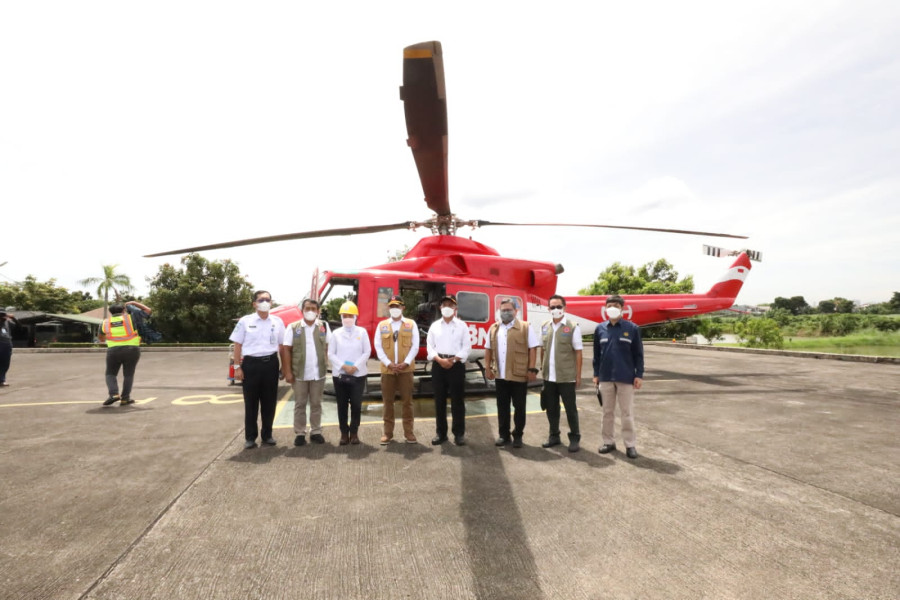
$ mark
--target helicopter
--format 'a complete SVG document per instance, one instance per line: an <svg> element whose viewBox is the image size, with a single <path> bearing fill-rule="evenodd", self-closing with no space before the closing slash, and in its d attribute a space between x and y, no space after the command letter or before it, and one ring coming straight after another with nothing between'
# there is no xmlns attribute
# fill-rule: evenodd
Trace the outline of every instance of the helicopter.
<svg viewBox="0 0 900 600"><path fill-rule="evenodd" d="M449 293L457 297L459 318L468 324L473 350L468 359L483 376L484 345L502 299L512 298L522 319L549 319L548 298L556 293L557 279L564 269L559 263L504 257L498 251L475 240L458 235L459 229L494 226L559 227L590 227L743 239L747 236L679 229L580 223L518 223L460 219L451 211L449 199L447 110L442 47L439 41L428 41L403 48L403 84L399 91L404 108L408 139L431 218L426 220L310 231L238 240L145 255L155 257L281 241L353 235L399 230L429 229L431 235L423 238L399 260L348 272L314 271L308 297L321 303L339 296L356 302L360 310L357 325L366 329L372 341L378 323L388 317L388 300L394 295L404 296L407 317L415 320L420 329L420 348L416 361L426 365L426 338L429 325L439 318L440 300ZM624 316L641 327L731 308L751 268L750 258L759 258L753 251L730 251L713 247L707 254L731 253L737 257L723 278L704 294L627 295ZM596 324L605 320L605 296L566 296L567 314L582 325L582 331L591 331ZM288 325L302 318L301 304L277 306L271 310ZM486 378L479 387L490 387ZM337 315L324 316L334 320Z"/></svg>

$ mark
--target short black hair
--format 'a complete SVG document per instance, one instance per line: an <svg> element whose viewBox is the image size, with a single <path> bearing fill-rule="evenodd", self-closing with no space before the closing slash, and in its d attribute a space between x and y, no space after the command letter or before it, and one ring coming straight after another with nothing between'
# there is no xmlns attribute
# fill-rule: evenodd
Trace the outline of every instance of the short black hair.
<svg viewBox="0 0 900 600"><path fill-rule="evenodd" d="M321 307L320 306L319 302L315 299L311 298L304 298L300 304L301 310L308 304L314 304L317 310Z"/></svg>
<svg viewBox="0 0 900 600"><path fill-rule="evenodd" d="M259 290L254 292L253 302L254 300L254 302L258 300L258 299L261 294L269 294L270 299L271 297L271 293L266 290Z"/></svg>
<svg viewBox="0 0 900 600"><path fill-rule="evenodd" d="M551 295L548 301L548 305L549 307L549 302L555 299L559 300L563 303L562 304L564 308L566 306L566 302L565 298L557 294Z"/></svg>
<svg viewBox="0 0 900 600"><path fill-rule="evenodd" d="M617 303L624 308L625 303L624 299L620 295L616 294L616 295L609 296L606 300L605 304L608 305L612 303Z"/></svg>
<svg viewBox="0 0 900 600"><path fill-rule="evenodd" d="M122 314L124 311L124 306L121 304L114 304L109 306L109 310L110 314L117 315Z"/></svg>

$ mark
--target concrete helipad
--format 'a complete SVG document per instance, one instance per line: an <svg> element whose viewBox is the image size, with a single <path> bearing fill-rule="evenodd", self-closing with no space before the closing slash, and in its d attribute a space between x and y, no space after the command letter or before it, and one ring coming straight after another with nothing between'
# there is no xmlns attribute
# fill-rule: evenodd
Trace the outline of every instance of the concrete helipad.
<svg viewBox="0 0 900 600"><path fill-rule="evenodd" d="M601 414L591 389L579 394L584 449L577 454L539 447L548 432L542 412L529 414L523 450L493 447L496 423L488 402L472 401L468 446L431 446L433 414L428 400L417 401L416 433L423 444L378 446L380 406L369 405L360 446L338 447L336 426L325 427L326 446L291 447L290 388L282 386L277 447L243 451L241 390L226 385L224 352L145 352L139 363L134 406L103 408L103 353L15 353L8 378L12 386L0 391L0 599L266 598L377 599L822 598L894 599L900 597L900 366L647 346L647 383L636 399L639 459L597 454Z"/></svg>

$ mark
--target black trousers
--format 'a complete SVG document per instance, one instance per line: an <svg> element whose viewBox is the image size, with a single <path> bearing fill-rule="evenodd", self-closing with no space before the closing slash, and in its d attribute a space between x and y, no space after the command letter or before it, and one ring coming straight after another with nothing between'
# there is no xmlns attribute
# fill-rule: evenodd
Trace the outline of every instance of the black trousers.
<svg viewBox="0 0 900 600"><path fill-rule="evenodd" d="M116 396L118 392L118 384L117 379L120 368L123 372L122 398L130 398L136 366L140 358L140 346L124 345L107 348L105 377L110 397Z"/></svg>
<svg viewBox="0 0 900 600"><path fill-rule="evenodd" d="M339 428L342 434L357 434L361 418L362 396L365 384L365 377L356 377L352 376L343 380L339 377L333 377L337 406ZM350 414L348 423L348 408Z"/></svg>
<svg viewBox="0 0 900 600"><path fill-rule="evenodd" d="M243 393L245 409L245 438L249 441L254 441L259 433L264 440L272 437L273 425L277 401L277 392L279 376L279 363L277 353L267 357L244 357L242 362L243 382ZM262 425L260 431L257 424L257 415L261 416Z"/></svg>
<svg viewBox="0 0 900 600"><path fill-rule="evenodd" d="M10 366L12 351L13 348L11 343L0 343L0 383L5 382L7 372Z"/></svg>
<svg viewBox="0 0 900 600"><path fill-rule="evenodd" d="M499 437L510 438L510 403L514 408L514 423L515 427L512 431L512 435L516 437L522 436L526 422L526 408L527 382L520 382L501 379L495 379L496 387Z"/></svg>
<svg viewBox="0 0 900 600"><path fill-rule="evenodd" d="M432 366L432 381L434 393L436 428L437 436L446 437L448 432L447 413L447 398L449 394L451 400L452 432L455 437L459 437L465 435L465 419L466 411L464 399L465 371L465 366L463 362L454 363L450 369L445 369L435 362Z"/></svg>
<svg viewBox="0 0 900 600"><path fill-rule="evenodd" d="M574 435L580 435L579 422L576 404L575 382L561 383L552 382L544 380L544 396L547 400L546 412L551 436L560 436L559 426L560 416L560 396L565 409L570 433Z"/></svg>

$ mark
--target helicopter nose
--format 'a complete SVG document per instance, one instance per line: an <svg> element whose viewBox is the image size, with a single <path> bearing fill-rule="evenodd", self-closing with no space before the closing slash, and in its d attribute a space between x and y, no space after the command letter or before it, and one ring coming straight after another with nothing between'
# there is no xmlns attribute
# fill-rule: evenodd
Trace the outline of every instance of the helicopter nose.
<svg viewBox="0 0 900 600"><path fill-rule="evenodd" d="M556 262L555 267L555 273L558 275L563 273L564 272L564 268L562 264Z"/></svg>

